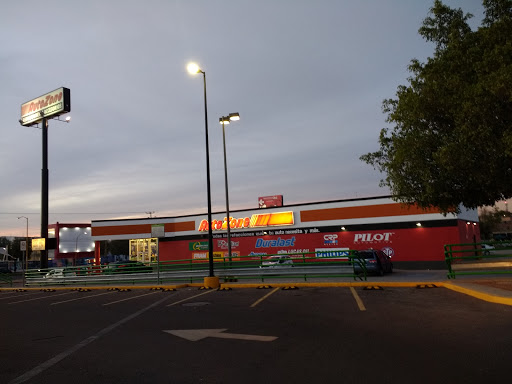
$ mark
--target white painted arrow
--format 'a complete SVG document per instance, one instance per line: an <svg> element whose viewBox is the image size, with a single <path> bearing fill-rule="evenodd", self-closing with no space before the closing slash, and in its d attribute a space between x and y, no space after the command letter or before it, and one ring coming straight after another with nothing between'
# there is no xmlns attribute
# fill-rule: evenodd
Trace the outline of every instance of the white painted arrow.
<svg viewBox="0 0 512 384"><path fill-rule="evenodd" d="M249 335L245 334L223 333L228 329L191 329L187 330L163 330L164 332L186 339L190 341L198 341L208 337L222 338L227 339L237 339L241 340L262 341L266 342L273 341L278 337L271 336Z"/></svg>

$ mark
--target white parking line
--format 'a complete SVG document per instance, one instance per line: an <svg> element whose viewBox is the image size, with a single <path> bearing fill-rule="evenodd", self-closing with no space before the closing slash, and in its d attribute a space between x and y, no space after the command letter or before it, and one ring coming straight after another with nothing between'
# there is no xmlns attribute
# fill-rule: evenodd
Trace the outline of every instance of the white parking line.
<svg viewBox="0 0 512 384"><path fill-rule="evenodd" d="M266 295L259 299L250 306L250 307L254 307L267 298L278 290L279 290L279 287L276 288L270 292L266 294Z"/></svg>
<svg viewBox="0 0 512 384"><path fill-rule="evenodd" d="M13 304L25 302L30 301L39 300L56 297L57 296L67 295L75 293L76 292L67 292L65 293L57 294L49 296L46 296L29 299L23 300L7 303L8 304Z"/></svg>
<svg viewBox="0 0 512 384"><path fill-rule="evenodd" d="M106 303L101 305L106 306L114 304L125 301L130 300L141 297L157 293L160 293L157 291L153 292L152 292L140 295L127 298L126 298L112 302Z"/></svg>
<svg viewBox="0 0 512 384"><path fill-rule="evenodd" d="M57 302L51 303L51 305L56 305L69 302L74 301L95 297L103 295L115 293L116 292L104 292L106 293L101 293L96 295L92 295L84 296L68 300Z"/></svg>
<svg viewBox="0 0 512 384"><path fill-rule="evenodd" d="M200 296L213 292L215 292L215 290L211 290L207 291L197 295L195 295L191 297L186 298L170 304L166 306L172 306L178 304L182 302L187 301L196 297Z"/></svg>
<svg viewBox="0 0 512 384"><path fill-rule="evenodd" d="M354 288L355 287L350 287L350 289L354 298L355 299L358 306L361 312L362 311L366 311L364 304Z"/></svg>
<svg viewBox="0 0 512 384"><path fill-rule="evenodd" d="M62 360L94 341L98 339L119 326L131 320L152 308L160 304L169 298L168 295L162 299L146 307L103 329L96 334L87 338L74 346L50 359L8 383L11 384L21 384L33 378L49 368L60 362Z"/></svg>
<svg viewBox="0 0 512 384"><path fill-rule="evenodd" d="M14 292L15 293L10 293L10 295L9 296L1 297L0 300L13 299L11 298L18 296L16 297L21 297L32 296L38 294L40 294L40 292L36 292L30 293L21 294ZM3 294L2 296L4 296Z"/></svg>

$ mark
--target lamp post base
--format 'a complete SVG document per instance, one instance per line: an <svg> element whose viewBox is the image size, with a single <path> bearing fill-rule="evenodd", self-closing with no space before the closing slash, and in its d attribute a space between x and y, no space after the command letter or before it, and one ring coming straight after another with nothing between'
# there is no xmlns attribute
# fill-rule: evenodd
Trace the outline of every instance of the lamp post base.
<svg viewBox="0 0 512 384"><path fill-rule="evenodd" d="M204 280L204 287L207 288L219 288L220 284L219 281L219 277L213 276L215 277L205 277Z"/></svg>

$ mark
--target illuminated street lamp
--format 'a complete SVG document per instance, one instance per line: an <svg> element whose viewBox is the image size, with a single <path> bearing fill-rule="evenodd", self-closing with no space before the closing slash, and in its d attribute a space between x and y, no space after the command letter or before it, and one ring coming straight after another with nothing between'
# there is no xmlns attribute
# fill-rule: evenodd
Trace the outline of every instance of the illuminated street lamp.
<svg viewBox="0 0 512 384"><path fill-rule="evenodd" d="M226 204L227 231L228 251L228 256L231 263L232 254L231 243L230 222L229 199L228 187L227 164L226 153L225 130L225 125L230 123L230 121L236 121L240 120L239 113L230 113L229 116L224 116L219 119L220 124L222 124L223 139L224 159L225 186Z"/></svg>
<svg viewBox="0 0 512 384"><path fill-rule="evenodd" d="M194 63L190 63L187 67L188 72L191 74L203 73L204 102L205 124L206 157L207 189L207 198L208 220L208 248L209 258L208 256L209 264L209 277L214 277L213 254L213 239L212 228L211 223L212 223L211 200L210 175L209 149L208 132L207 104L206 85L206 76L205 72L200 69L198 65Z"/></svg>

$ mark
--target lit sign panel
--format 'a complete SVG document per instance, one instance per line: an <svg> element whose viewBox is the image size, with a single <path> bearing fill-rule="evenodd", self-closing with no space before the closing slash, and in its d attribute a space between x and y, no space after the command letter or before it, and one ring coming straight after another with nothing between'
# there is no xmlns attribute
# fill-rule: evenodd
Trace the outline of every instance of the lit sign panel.
<svg viewBox="0 0 512 384"><path fill-rule="evenodd" d="M32 250L34 251L38 251L45 250L45 238L34 238L36 239L32 239Z"/></svg>
<svg viewBox="0 0 512 384"><path fill-rule="evenodd" d="M294 225L294 218L292 210L287 212L259 214L254 214L250 217L240 218L230 218L230 229L255 228L260 228L273 226ZM218 230L227 230L227 217L222 220L212 220L211 226L213 231ZM202 220L199 225L198 231L203 232L208 230L208 220Z"/></svg>
<svg viewBox="0 0 512 384"><path fill-rule="evenodd" d="M202 242L198 241L196 242L190 242L189 245L189 250L192 251L206 251L210 248L208 247L209 243L207 242Z"/></svg>
<svg viewBox="0 0 512 384"><path fill-rule="evenodd" d="M259 208L278 207L283 206L283 195L275 195L273 196L269 196L259 197L258 200L258 204Z"/></svg>
<svg viewBox="0 0 512 384"><path fill-rule="evenodd" d="M21 105L21 113L20 124L26 126L34 124L46 117L50 117L60 115L71 111L70 94L70 89L62 87L25 103Z"/></svg>

